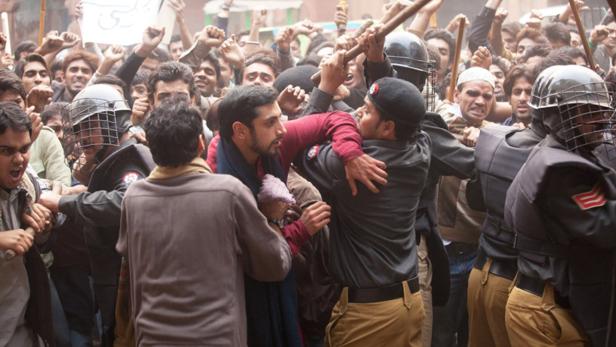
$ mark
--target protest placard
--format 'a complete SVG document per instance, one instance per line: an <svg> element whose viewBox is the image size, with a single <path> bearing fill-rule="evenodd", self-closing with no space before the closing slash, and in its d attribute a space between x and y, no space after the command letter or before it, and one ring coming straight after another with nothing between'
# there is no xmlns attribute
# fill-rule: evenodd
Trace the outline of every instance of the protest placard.
<svg viewBox="0 0 616 347"><path fill-rule="evenodd" d="M161 4L161 0L83 0L83 17L80 22L83 42L91 42L109 44L131 45L141 42L142 36L146 27L156 23L157 19L157 15Z"/></svg>

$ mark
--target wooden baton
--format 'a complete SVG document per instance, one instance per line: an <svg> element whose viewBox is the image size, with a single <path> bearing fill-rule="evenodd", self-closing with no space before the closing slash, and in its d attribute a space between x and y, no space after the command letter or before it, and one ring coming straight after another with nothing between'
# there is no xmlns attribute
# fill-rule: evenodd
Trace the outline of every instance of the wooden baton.
<svg viewBox="0 0 616 347"><path fill-rule="evenodd" d="M41 46L45 32L44 33L45 28L46 8L46 0L41 0L40 10L39 19L39 26L38 41L38 45Z"/></svg>
<svg viewBox="0 0 616 347"><path fill-rule="evenodd" d="M458 67L460 59L463 38L465 26L466 21L464 17L459 18L459 24L456 43L455 50L454 59L452 63L451 79L447 96L447 99L451 102L453 102L453 96L457 81Z"/></svg>
<svg viewBox="0 0 616 347"><path fill-rule="evenodd" d="M594 71L596 68L593 55L587 39L585 30L583 25L577 8L574 0L569 0L569 5L571 8L577 28L585 53L587 62L589 66Z"/></svg>
<svg viewBox="0 0 616 347"><path fill-rule="evenodd" d="M393 18L383 25L376 35L378 39L382 39L388 34L394 30L407 19L417 13L421 8L427 4L430 0L419 0L414 3L397 14ZM358 44L346 52L344 59L345 64L362 53L362 47ZM311 79L315 85L318 85L320 81L320 71L311 76Z"/></svg>

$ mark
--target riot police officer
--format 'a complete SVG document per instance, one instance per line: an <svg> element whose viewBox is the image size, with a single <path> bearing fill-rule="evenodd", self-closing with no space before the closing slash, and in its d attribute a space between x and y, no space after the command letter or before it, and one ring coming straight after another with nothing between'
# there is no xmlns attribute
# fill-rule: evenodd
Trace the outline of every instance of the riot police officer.
<svg viewBox="0 0 616 347"><path fill-rule="evenodd" d="M100 84L87 87L78 94L70 105L69 121L81 154L78 160L82 162L84 167L92 167L86 182L88 190L77 195L61 196L47 191L41 198L42 203L54 211L62 212L76 224L83 226L85 240L89 252L96 302L101 313L103 329L102 334L102 346L112 346L114 338L115 308L121 261L121 256L115 251L120 223L121 204L125 191L131 183L148 175L154 164L148 148L137 143L128 133L131 110L120 93L109 85Z"/></svg>
<svg viewBox="0 0 616 347"><path fill-rule="evenodd" d="M431 139L431 161L426 184L421 196L416 217L416 229L418 237L419 275L426 316L422 330L424 346L432 346L432 306L444 306L448 300L450 283L449 263L443 243L437 230L436 197L436 187L441 176L454 176L465 179L472 176L474 168L473 149L462 145L449 131L441 115L427 111L421 125L422 130L428 134ZM396 32L387 35L380 48L378 44L368 46L376 48L373 53L367 52L365 71L368 83L384 76L394 76L412 83L423 92L427 110L431 108L430 103L435 100L434 92L430 84L430 77L434 73L425 43L417 35L407 32Z"/></svg>
<svg viewBox="0 0 616 347"><path fill-rule="evenodd" d="M469 346L510 346L505 325L505 308L511 283L517 271L517 251L513 248L514 234L504 223L504 213L506 193L511 183L532 150L546 135L541 116L541 110L535 109L532 113L531 126L522 130L509 127L487 127L482 129L475 149L475 163L478 175L477 179L479 184L468 185L479 190L468 194L471 207L486 211L486 217L482 226L477 257L469 278L467 304L469 316ZM561 66L548 68L541 73L534 84L534 93L545 88L547 84L552 82L550 75ZM531 103L531 107L536 108L539 106ZM474 200L470 196L479 198Z"/></svg>
<svg viewBox="0 0 616 347"><path fill-rule="evenodd" d="M506 307L506 324L511 345L591 345L596 346L613 345L614 341L607 342L608 322L613 310L614 252L616 242L616 173L594 153L599 146L613 146L614 136L612 121L613 110L605 83L594 71L584 67L572 65L559 68L550 75L546 88L533 92L531 103L541 112L548 135L532 152L508 190L505 207L505 220L515 233L514 246L518 251L518 275Z"/></svg>

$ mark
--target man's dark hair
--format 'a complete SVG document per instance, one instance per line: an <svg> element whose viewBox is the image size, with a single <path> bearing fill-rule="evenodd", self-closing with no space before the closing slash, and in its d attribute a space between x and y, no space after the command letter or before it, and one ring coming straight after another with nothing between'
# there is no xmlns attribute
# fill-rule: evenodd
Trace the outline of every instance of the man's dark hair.
<svg viewBox="0 0 616 347"><path fill-rule="evenodd" d="M549 46L549 42L546 37L541 34L541 32L535 29L529 28L523 28L516 36L516 44L520 44L518 43L523 39L527 38L533 41L534 42L538 45L547 46Z"/></svg>
<svg viewBox="0 0 616 347"><path fill-rule="evenodd" d="M562 48L552 51L537 64L534 68L533 74L537 75L541 72L549 67L559 65L574 65L575 63L572 57L568 54Z"/></svg>
<svg viewBox="0 0 616 347"><path fill-rule="evenodd" d="M167 62L172 60L170 54L165 50L159 47L156 47L148 56L147 58L153 59L158 61L162 63Z"/></svg>
<svg viewBox="0 0 616 347"><path fill-rule="evenodd" d="M431 39L439 39L444 41L448 44L449 48L449 60L451 64L454 58L455 50L455 38L451 33L446 30L442 29L433 29L435 30L430 30L425 33L424 37L424 41L426 42Z"/></svg>
<svg viewBox="0 0 616 347"><path fill-rule="evenodd" d="M502 70L504 74L507 74L510 68L510 66L507 61L507 60L499 56L493 56L492 59L492 65L496 65L497 66Z"/></svg>
<svg viewBox="0 0 616 347"><path fill-rule="evenodd" d="M65 56L63 62L62 69L63 73L67 71L69 65L73 62L79 60L84 60L91 70L93 74L97 70L99 62L98 58L95 54L82 50L78 50L70 53Z"/></svg>
<svg viewBox="0 0 616 347"><path fill-rule="evenodd" d="M124 91L126 87L126 83L121 79L115 75L111 74L107 74L99 77L95 79L96 80L92 83L93 85L100 84L106 84L118 86Z"/></svg>
<svg viewBox="0 0 616 347"><path fill-rule="evenodd" d="M68 119L68 107L69 103L65 102L53 102L46 106L45 106L44 110L40 114L43 125L47 125L47 124L52 117L59 115L64 119Z"/></svg>
<svg viewBox="0 0 616 347"><path fill-rule="evenodd" d="M24 101L26 101L26 92L23 86L21 79L13 72L7 69L2 68L0 71L0 95L8 91L14 91L21 95Z"/></svg>
<svg viewBox="0 0 616 347"><path fill-rule="evenodd" d="M16 74L19 78L23 78L23 75L25 71L25 68L28 63L35 62L41 63L45 69L49 71L47 64L47 63L44 58L40 55L35 53L31 53L22 61L17 62L15 66L15 70L14 70Z"/></svg>
<svg viewBox="0 0 616 347"><path fill-rule="evenodd" d="M523 63L526 63L530 58L535 57L547 57L551 51L550 47L546 45L535 45L537 46L532 46L525 50L524 54L521 56L519 61Z"/></svg>
<svg viewBox="0 0 616 347"><path fill-rule="evenodd" d="M143 84L147 86L149 77L150 77L151 73L151 71L147 69L139 69L135 75L135 76L131 82L131 86L134 86L139 84Z"/></svg>
<svg viewBox="0 0 616 347"><path fill-rule="evenodd" d="M236 36L238 40L239 43L240 38L242 38L244 36L249 36L250 34L250 30L245 30L238 32L236 35Z"/></svg>
<svg viewBox="0 0 616 347"><path fill-rule="evenodd" d="M560 42L564 45L570 45L571 40L571 36L568 28L565 24L558 22L554 22L543 26L542 31L545 37L552 43L556 42Z"/></svg>
<svg viewBox="0 0 616 347"><path fill-rule="evenodd" d="M181 40L181 36L179 34L175 34L171 36L170 41L170 45L171 43L180 42Z"/></svg>
<svg viewBox="0 0 616 347"><path fill-rule="evenodd" d="M50 69L50 71L52 76L52 80L54 78L53 74L54 75L56 71L63 71L63 68L62 61L58 60L56 60L51 64Z"/></svg>
<svg viewBox="0 0 616 347"><path fill-rule="evenodd" d="M31 136L32 132L32 126L30 118L23 110L21 107L13 102L0 102L0 135L4 134L8 130L6 129L11 129L16 132L22 132L27 131Z"/></svg>
<svg viewBox="0 0 616 347"><path fill-rule="evenodd" d="M213 67L214 68L217 80L217 87L219 88L223 88L224 86L221 76L221 67L218 58L214 52L209 52L203 59L203 61L208 61ZM196 71L194 67L192 71ZM201 67L196 67L197 69Z"/></svg>
<svg viewBox="0 0 616 347"><path fill-rule="evenodd" d="M274 88L254 85L248 86L240 86L232 89L225 96L221 102L218 110L220 121L220 134L222 138L230 140L233 134L232 126L234 122L240 122L252 129L253 127L252 121L257 117L257 112L256 108L262 106L272 104L277 99L278 93Z"/></svg>
<svg viewBox="0 0 616 347"><path fill-rule="evenodd" d="M191 162L198 154L198 150L199 136L203 134L203 128L202 121L199 110L187 103L185 99L179 97L175 97L165 101L158 107L153 110L144 124L144 129L154 161L158 166L175 167Z"/></svg>
<svg viewBox="0 0 616 347"><path fill-rule="evenodd" d="M180 80L188 84L189 88L190 98L197 94L195 92L194 77L191 68L187 65L180 62L170 61L161 64L156 71L151 74L147 83L149 98L153 99L155 92L156 83L160 81L169 82Z"/></svg>
<svg viewBox="0 0 616 347"><path fill-rule="evenodd" d="M224 99L220 98L214 101L207 110L205 115L205 119L207 126L214 133L220 130L220 115L219 110L220 102Z"/></svg>
<svg viewBox="0 0 616 347"><path fill-rule="evenodd" d="M508 33L513 36L516 37L519 32L520 32L522 28L520 24L517 22L509 22L504 24L503 23L501 30Z"/></svg>
<svg viewBox="0 0 616 347"><path fill-rule="evenodd" d="M513 86L518 79L524 78L532 85L536 77L534 71L524 64L514 65L506 76L503 84L503 88L505 95L509 98L512 94Z"/></svg>
<svg viewBox="0 0 616 347"><path fill-rule="evenodd" d="M310 65L314 66L318 68L321 60L321 57L317 56L314 52L309 54L305 54L307 55L297 63L297 66L306 65Z"/></svg>
<svg viewBox="0 0 616 347"><path fill-rule="evenodd" d="M548 56L559 53L559 54L563 54L574 60L578 58L586 59L586 55L582 49L568 46L569 47L562 47L556 50L551 52ZM564 65L566 64L561 64Z"/></svg>
<svg viewBox="0 0 616 347"><path fill-rule="evenodd" d="M270 50L260 50L250 55L246 58L245 67L249 66L256 63L260 63L270 67L274 73L274 77L277 77L279 73L278 61L274 53Z"/></svg>
<svg viewBox="0 0 616 347"><path fill-rule="evenodd" d="M27 40L21 42L15 47L14 58L16 62L20 60L21 53L23 52L27 52L31 53L35 51L37 47L36 43L32 41Z"/></svg>

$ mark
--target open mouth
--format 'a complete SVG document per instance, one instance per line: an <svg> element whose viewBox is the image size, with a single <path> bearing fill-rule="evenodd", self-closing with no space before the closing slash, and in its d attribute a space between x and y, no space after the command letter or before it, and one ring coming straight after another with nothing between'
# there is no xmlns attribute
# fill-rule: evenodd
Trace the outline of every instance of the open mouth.
<svg viewBox="0 0 616 347"><path fill-rule="evenodd" d="M482 115L485 113L483 109L479 108L472 108L471 110L470 108L470 113Z"/></svg>
<svg viewBox="0 0 616 347"><path fill-rule="evenodd" d="M17 180L18 178L19 180L22 174L22 169L13 169L15 170L10 170L9 173L12 178Z"/></svg>

